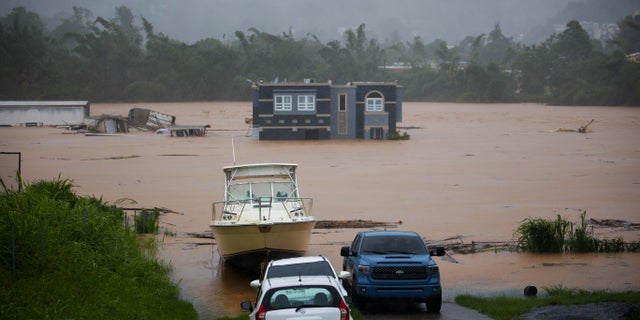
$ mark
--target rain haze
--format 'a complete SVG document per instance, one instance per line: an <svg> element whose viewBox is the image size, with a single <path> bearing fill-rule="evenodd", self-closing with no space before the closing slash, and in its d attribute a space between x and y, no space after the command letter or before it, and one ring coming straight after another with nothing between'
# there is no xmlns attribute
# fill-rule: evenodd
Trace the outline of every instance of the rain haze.
<svg viewBox="0 0 640 320"><path fill-rule="evenodd" d="M36 0L4 0L0 5L3 14L7 14L14 7L21 6L40 15L49 27L59 24L61 19L70 16L74 6L90 10L95 17L111 18L115 16L115 8L123 5L131 9L137 17L143 17L154 25L154 30L177 40L190 43L207 38L232 40L236 31L246 31L251 28L274 34L291 33L297 38L313 35L323 42L342 39L343 32L348 29L354 29L365 23L368 37L384 42L407 41L417 36L428 42L439 39L455 44L467 37L488 33L498 23L505 35L517 41L538 43L556 31L553 25L565 25L570 19L615 23L625 16L640 8L640 0L621 0L613 2L598 0L573 1L567 0L484 0L480 1L458 0L410 0L398 1L364 0L327 0L323 1L293 0L262 1L258 0L196 0L182 1L158 0L149 1Z"/></svg>

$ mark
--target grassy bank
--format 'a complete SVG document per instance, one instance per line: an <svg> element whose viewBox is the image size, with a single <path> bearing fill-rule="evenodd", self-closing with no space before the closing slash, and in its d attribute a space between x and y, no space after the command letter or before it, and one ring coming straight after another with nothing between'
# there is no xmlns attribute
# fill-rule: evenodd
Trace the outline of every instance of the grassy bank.
<svg viewBox="0 0 640 320"><path fill-rule="evenodd" d="M40 181L24 187L24 193L5 190L0 195L0 286L0 319L197 319L197 313L191 304L179 299L179 287L168 278L169 267L159 261L144 254L145 250L156 245L150 240L144 240L130 227L123 210L92 197L78 197L72 191L71 181L59 179L55 181Z"/></svg>
<svg viewBox="0 0 640 320"><path fill-rule="evenodd" d="M525 298L500 296L496 297L480 297L468 295L461 295L456 297L455 302L463 306L474 309L494 319L503 320L517 319L518 316L528 312L534 308L553 305L571 305L593 303L618 302L629 304L636 304L640 303L640 292L587 291L576 289L570 289L559 286L559 287L544 288L546 295L533 298ZM629 319L640 319L640 311L636 311Z"/></svg>

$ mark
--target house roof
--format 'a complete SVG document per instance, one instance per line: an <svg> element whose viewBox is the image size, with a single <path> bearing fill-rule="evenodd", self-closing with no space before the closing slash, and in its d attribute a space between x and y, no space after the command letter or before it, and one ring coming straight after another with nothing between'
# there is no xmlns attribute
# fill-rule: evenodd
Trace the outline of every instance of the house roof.
<svg viewBox="0 0 640 320"><path fill-rule="evenodd" d="M18 106L23 107L33 106L40 107L48 107L71 106L85 106L90 103L87 101L0 101L0 107L14 107Z"/></svg>

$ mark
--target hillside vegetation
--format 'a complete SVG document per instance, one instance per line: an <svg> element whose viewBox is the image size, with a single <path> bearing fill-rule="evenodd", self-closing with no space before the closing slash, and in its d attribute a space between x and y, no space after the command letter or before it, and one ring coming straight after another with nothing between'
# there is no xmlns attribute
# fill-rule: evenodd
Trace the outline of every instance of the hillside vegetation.
<svg viewBox="0 0 640 320"><path fill-rule="evenodd" d="M0 194L0 286L0 319L197 319L197 314L191 303L179 299L179 287L168 278L169 267L154 258L145 255L145 249L154 248L155 244L152 239L140 236L130 228L123 210L92 197L79 197L74 194L71 181L59 179L55 181L40 181L25 186L23 192L6 191Z"/></svg>

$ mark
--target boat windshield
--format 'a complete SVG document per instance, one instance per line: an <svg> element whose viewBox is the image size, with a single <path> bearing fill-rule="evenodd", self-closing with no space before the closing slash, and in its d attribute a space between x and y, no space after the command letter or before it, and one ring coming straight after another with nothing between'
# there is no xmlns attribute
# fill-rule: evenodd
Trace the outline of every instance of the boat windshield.
<svg viewBox="0 0 640 320"><path fill-rule="evenodd" d="M297 191L294 184L290 182L252 182L250 183L235 184L229 186L227 192L227 201L257 201L261 198L273 198L274 201L284 201L289 198L297 198Z"/></svg>

